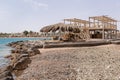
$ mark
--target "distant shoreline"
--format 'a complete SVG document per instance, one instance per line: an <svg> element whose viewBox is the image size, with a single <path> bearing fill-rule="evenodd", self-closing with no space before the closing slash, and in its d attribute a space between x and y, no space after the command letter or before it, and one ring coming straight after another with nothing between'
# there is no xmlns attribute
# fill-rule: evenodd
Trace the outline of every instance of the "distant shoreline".
<svg viewBox="0 0 120 80"><path fill-rule="evenodd" d="M40 37L0 37L1 38L42 38Z"/></svg>
<svg viewBox="0 0 120 80"><path fill-rule="evenodd" d="M0 37L1 38L46 38L42 36L38 36L40 37ZM50 38L49 36L48 38Z"/></svg>

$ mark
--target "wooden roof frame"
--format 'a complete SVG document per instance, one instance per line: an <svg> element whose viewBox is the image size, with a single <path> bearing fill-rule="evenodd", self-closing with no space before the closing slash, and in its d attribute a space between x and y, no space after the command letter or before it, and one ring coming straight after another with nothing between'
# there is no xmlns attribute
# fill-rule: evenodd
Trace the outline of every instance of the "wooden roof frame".
<svg viewBox="0 0 120 80"><path fill-rule="evenodd" d="M89 24L90 22L85 20L74 18L72 19L64 19L64 21L73 22L75 22L85 24Z"/></svg>
<svg viewBox="0 0 120 80"><path fill-rule="evenodd" d="M106 22L116 22L118 21L110 17L104 15L102 16L98 16L88 17L99 21Z"/></svg>

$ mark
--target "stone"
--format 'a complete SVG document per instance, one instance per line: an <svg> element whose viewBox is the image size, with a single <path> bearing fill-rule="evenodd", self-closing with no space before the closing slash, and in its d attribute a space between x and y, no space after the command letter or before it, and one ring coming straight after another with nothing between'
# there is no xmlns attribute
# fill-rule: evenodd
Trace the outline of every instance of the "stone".
<svg viewBox="0 0 120 80"><path fill-rule="evenodd" d="M8 55L3 58L6 58L11 59L12 57L12 55Z"/></svg>
<svg viewBox="0 0 120 80"><path fill-rule="evenodd" d="M18 60L15 64L14 62L13 70L23 70L27 68L29 66L27 65L31 63L31 62L30 58L26 57L21 58L19 61Z"/></svg>
<svg viewBox="0 0 120 80"><path fill-rule="evenodd" d="M0 80L14 80L11 72L8 68L8 66L4 66L3 68L0 68Z"/></svg>
<svg viewBox="0 0 120 80"><path fill-rule="evenodd" d="M32 49L34 50L30 49L28 51L29 56L33 56L41 53L40 52L38 49Z"/></svg>
<svg viewBox="0 0 120 80"><path fill-rule="evenodd" d="M10 51L12 52L10 53L14 53L5 57L8 58L12 59L11 60L10 66L9 70L10 70L17 76L21 75L23 72L28 66L31 62L31 61L30 57L41 53L40 52L38 49L38 48L42 48L42 44L41 46L39 42L24 41L16 41L18 42L13 42L8 44L8 46L12 47L14 49Z"/></svg>

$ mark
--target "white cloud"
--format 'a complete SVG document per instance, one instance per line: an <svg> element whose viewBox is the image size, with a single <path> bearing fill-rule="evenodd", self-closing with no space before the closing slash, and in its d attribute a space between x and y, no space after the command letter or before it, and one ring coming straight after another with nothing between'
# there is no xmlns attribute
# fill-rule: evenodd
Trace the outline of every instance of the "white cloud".
<svg viewBox="0 0 120 80"><path fill-rule="evenodd" d="M36 0L24 0L24 2L28 3L34 8L48 8L48 5L44 3L39 2Z"/></svg>

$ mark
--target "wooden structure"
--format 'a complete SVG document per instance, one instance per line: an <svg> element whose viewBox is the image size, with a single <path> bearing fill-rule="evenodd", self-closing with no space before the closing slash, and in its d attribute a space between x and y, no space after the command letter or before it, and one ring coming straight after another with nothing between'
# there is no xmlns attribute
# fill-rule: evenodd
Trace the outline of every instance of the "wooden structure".
<svg viewBox="0 0 120 80"><path fill-rule="evenodd" d="M71 19L64 19L64 24L67 23L68 24L72 24L74 26L78 26L79 28L83 28L84 29L88 27L89 27L89 21L79 19L75 18Z"/></svg>
<svg viewBox="0 0 120 80"><path fill-rule="evenodd" d="M82 39L86 40L89 39L90 39L89 30L89 21L84 20L75 18L71 19L66 19L62 20L64 21L64 24L68 24L72 26L74 27L72 28L76 27L81 31L76 35L78 36ZM75 32L74 33L76 36Z"/></svg>
<svg viewBox="0 0 120 80"><path fill-rule="evenodd" d="M58 37L63 38L64 37L65 38L66 36L66 39L69 35L69 39L71 39L75 41L78 40L82 40L80 39L85 40L90 38L89 33L88 26L89 28L89 21L87 21L79 19L74 18L72 19L66 19L62 20L65 22L63 23L59 23L47 26L41 29L41 32L47 33L47 35L51 36L49 35L54 36L60 36Z"/></svg>
<svg viewBox="0 0 120 80"><path fill-rule="evenodd" d="M106 39L116 39L117 37L117 20L112 19L111 17L105 16L92 16L94 17L89 17L89 23L90 21L89 26L89 30L91 38L95 38Z"/></svg>
<svg viewBox="0 0 120 80"><path fill-rule="evenodd" d="M64 21L63 23L59 23L51 25L44 27L40 30L44 35L45 33L45 36L49 36L53 37L54 36L58 36L60 38L64 36L65 38L66 36L66 35L70 37L74 37L75 38L74 40L78 39L82 39L86 40L91 38L104 39L116 39L117 37L117 20L114 19L110 17L106 16L92 16L94 17L89 17L89 21L84 20L75 18L70 19L66 19L62 20Z"/></svg>

